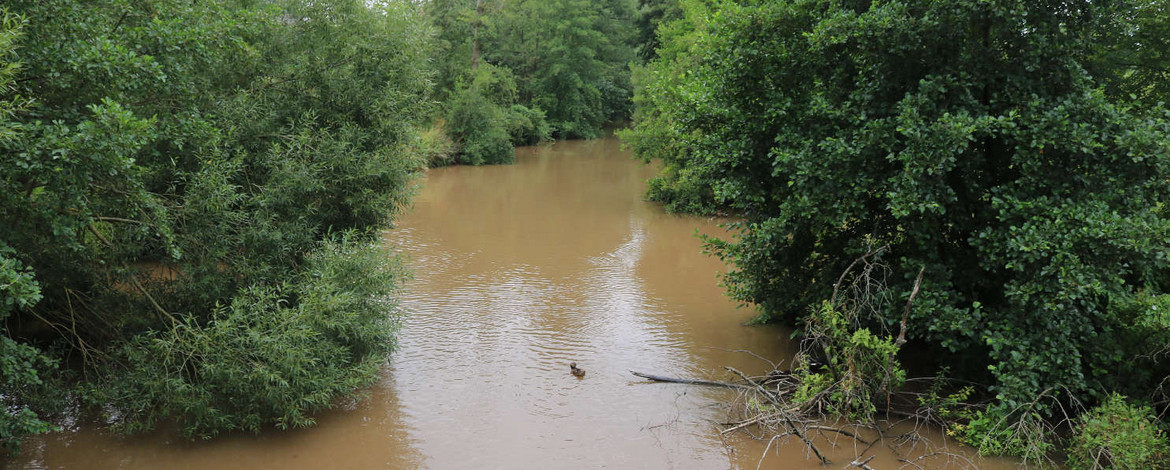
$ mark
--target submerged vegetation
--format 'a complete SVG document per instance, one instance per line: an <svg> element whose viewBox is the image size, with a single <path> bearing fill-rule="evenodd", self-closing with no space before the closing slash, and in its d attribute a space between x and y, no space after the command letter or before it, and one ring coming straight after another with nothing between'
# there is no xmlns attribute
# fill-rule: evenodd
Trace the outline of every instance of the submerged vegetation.
<svg viewBox="0 0 1170 470"><path fill-rule="evenodd" d="M1170 122L1163 104L1167 63L1165 2L904 1L864 2L810 0L717 2L681 1L683 16L660 26L658 57L638 73L636 127L622 135L641 158L662 160L665 170L651 185L650 197L677 211L734 213L744 217L731 240L708 239L708 248L734 267L724 280L733 298L759 307L761 319L805 326L804 332L821 331L822 344L809 350L831 364L844 363L871 383L806 371L798 396L819 396L833 386L828 405L848 416L866 415L877 381L886 387L902 378L882 366L902 345L894 331L960 378L982 385L970 397L987 405L951 417L956 435L990 453L1009 453L1040 461L1061 452L1081 452L1069 461L1076 466L1166 467L1164 426L1170 405L1165 345L1170 343L1167 197L1170 193ZM838 296L837 287L852 280L858 259L889 269L863 298ZM1134 432L1105 428L1120 421L1146 422ZM854 311L856 301L868 306L844 323L832 311ZM1078 429L1070 447L1061 442L1070 424ZM1101 404L1080 418L1077 410Z"/></svg>

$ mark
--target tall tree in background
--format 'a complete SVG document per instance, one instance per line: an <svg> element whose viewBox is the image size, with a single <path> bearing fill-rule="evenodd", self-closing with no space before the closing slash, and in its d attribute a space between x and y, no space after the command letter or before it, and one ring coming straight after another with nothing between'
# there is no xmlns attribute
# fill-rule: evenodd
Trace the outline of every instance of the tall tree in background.
<svg viewBox="0 0 1170 470"><path fill-rule="evenodd" d="M448 114L477 115L481 120L496 115L501 129L527 128L532 132L511 133L513 143L529 142L540 136L544 120L557 136L568 138L596 137L605 122L627 120L631 111L631 88L628 65L634 57L634 22L637 14L632 0L608 0L601 2L578 0L435 0L426 3L425 8L439 31L439 37L447 52L443 68L448 76L441 78L439 98L447 102ZM477 88L474 82L512 80L516 93L511 103L467 95ZM467 149L495 148L496 144L487 145L485 139L496 132L467 133L454 131L450 134ZM477 68L481 60L496 67L495 78L479 77ZM478 106L498 106L502 111L457 109L474 104ZM468 163L498 161L465 155L463 160Z"/></svg>
<svg viewBox="0 0 1170 470"><path fill-rule="evenodd" d="M607 120L620 119L629 114L629 94L628 64L633 58L632 34L635 12L632 2L625 0L608 0L599 2L584 0L518 0L503 12L506 16L499 21L497 35L487 58L515 71L521 101L529 103L545 111L557 135L564 137L593 137L599 134L602 126Z"/></svg>
<svg viewBox="0 0 1170 470"><path fill-rule="evenodd" d="M1142 0L1138 1L1111 2L1103 7L1101 26L1094 34L1093 47L1086 62L1086 69L1104 83L1111 96L1120 100L1140 100L1148 105L1170 102L1170 3L1166 0Z"/></svg>
<svg viewBox="0 0 1170 470"><path fill-rule="evenodd" d="M656 57L660 43L658 37L658 28L662 24L682 19L682 6L680 0L638 0L638 12L636 24L637 28L637 54L644 61L648 61Z"/></svg>

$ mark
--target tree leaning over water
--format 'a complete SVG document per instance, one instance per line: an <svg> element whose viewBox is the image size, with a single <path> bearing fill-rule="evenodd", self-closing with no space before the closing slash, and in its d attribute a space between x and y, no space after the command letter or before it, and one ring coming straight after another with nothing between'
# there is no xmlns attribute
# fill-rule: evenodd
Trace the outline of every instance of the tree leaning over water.
<svg viewBox="0 0 1170 470"><path fill-rule="evenodd" d="M797 323L834 294L835 282L853 261L880 247L883 262L892 269L878 313L855 327L895 330L921 269L921 289L909 313L907 335L962 376L989 384L991 406L965 424L968 439L994 452L1028 453L1006 424L1054 413L1036 398L1056 395L1058 403L1097 403L1116 391L1164 411L1169 402L1161 384L1170 374L1164 347L1170 340L1167 197L1170 192L1170 129L1164 108L1108 99L1088 69L1107 67L1112 81L1132 76L1103 62L1093 41L1131 15L1106 14L1102 2L972 1L683 1L685 18L661 27L659 56L639 76L637 127L623 135L639 156L665 163L649 194L674 210L736 213L744 218L732 240L708 240L708 247L734 268L724 279L733 298L759 306L762 319Z"/></svg>
<svg viewBox="0 0 1170 470"><path fill-rule="evenodd" d="M373 379L393 343L393 292L401 271L375 241L411 193L413 175L424 163L417 156L417 125L428 115L430 30L412 2L215 0L210 2L6 1L0 43L0 207L0 318L5 322L0 344L0 398L9 413L0 416L0 438L11 451L23 435L48 430L46 421L67 397L103 411L110 425L129 431L150 429L161 420L177 422L185 435L207 437L223 431L306 426L340 396ZM69 397L50 393L67 384Z"/></svg>

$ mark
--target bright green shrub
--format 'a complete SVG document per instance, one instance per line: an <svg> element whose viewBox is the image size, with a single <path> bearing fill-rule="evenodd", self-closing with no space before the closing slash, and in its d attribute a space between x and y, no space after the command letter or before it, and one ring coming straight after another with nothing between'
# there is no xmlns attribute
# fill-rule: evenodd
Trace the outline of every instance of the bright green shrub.
<svg viewBox="0 0 1170 470"><path fill-rule="evenodd" d="M338 395L350 393L373 380L393 345L394 316L392 298L399 272L383 249L368 243L340 239L326 243L310 255L298 282L274 287L255 286L241 290L228 305L215 308L204 325L188 320L166 329L136 336L115 352L126 367L114 369L105 386L89 394L94 405L114 405L117 413L110 416L120 430L132 432L152 429L160 420L176 421L185 436L206 438L231 430L258 432L269 424L281 429L313 425L313 414L331 406ZM293 303L291 293L300 296Z"/></svg>
<svg viewBox="0 0 1170 470"><path fill-rule="evenodd" d="M1153 412L1149 407L1130 405L1122 395L1112 394L1100 405L1080 417L1068 451L1068 466L1074 470L1104 469L1153 470L1170 468L1170 444L1165 431L1161 429Z"/></svg>
<svg viewBox="0 0 1170 470"><path fill-rule="evenodd" d="M819 394L825 408L839 415L866 421L871 420L876 410L876 401L905 384L906 374L897 358L899 347L892 338L876 336L868 329L855 327L855 319L850 318L837 306L825 300L805 318L804 332L806 344L811 351L827 359L823 372L814 372L805 361L800 367L801 385L794 396L797 402L811 400Z"/></svg>
<svg viewBox="0 0 1170 470"><path fill-rule="evenodd" d="M514 151L508 131L505 127L507 117L501 105L491 98L503 99L500 92L501 74L493 67L485 65L476 71L469 85L458 85L447 105L448 109L445 125L446 130L458 144L460 149L458 159L459 163L474 165L511 163L514 159Z"/></svg>
<svg viewBox="0 0 1170 470"><path fill-rule="evenodd" d="M429 130L423 133L417 143L418 149L416 153L420 155L426 163L427 167L433 168L447 166L455 163L456 153L456 146L454 141L450 138L442 127L443 123L441 122Z"/></svg>
<svg viewBox="0 0 1170 470"><path fill-rule="evenodd" d="M529 108L515 103L505 111L505 126L508 132L512 144L517 146L530 145L551 139L552 130L546 120L545 113L538 108Z"/></svg>

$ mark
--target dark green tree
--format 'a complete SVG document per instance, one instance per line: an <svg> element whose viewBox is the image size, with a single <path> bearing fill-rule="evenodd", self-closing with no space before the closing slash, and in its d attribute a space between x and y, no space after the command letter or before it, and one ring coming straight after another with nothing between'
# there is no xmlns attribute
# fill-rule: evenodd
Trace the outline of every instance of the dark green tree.
<svg viewBox="0 0 1170 470"><path fill-rule="evenodd" d="M734 268L724 279L733 297L759 306L763 318L793 322L832 294L834 282L852 261L879 246L894 273L886 287L893 300L869 325L895 325L920 268L925 275L910 318L908 335L959 365L967 376L990 381L995 403L972 427L984 433L1045 391L1078 398L1101 397L1107 390L1151 391L1168 367L1148 354L1167 339L1167 324L1159 309L1165 301L1169 224L1165 214L1170 156L1167 122L1107 99L1083 65L1105 7L1098 2L968 1L795 1L787 2L722 2L712 9L699 1L686 3L688 31L664 37L663 55L644 72L639 125L625 136L640 156L663 159L666 168L653 187L676 210L730 210L745 217L732 240L709 240L709 247Z"/></svg>
<svg viewBox="0 0 1170 470"><path fill-rule="evenodd" d="M638 14L636 23L637 31L637 54L644 61L648 61L656 57L660 43L658 39L657 31L660 24L667 23L681 19L682 15L682 6L680 0L638 0Z"/></svg>
<svg viewBox="0 0 1170 470"><path fill-rule="evenodd" d="M1103 6L1098 28L1093 31L1093 45L1085 64L1090 73L1103 82L1111 97L1122 100L1139 100L1150 106L1170 101L1170 4L1165 0L1143 0L1137 1L1111 2Z"/></svg>
<svg viewBox="0 0 1170 470"><path fill-rule="evenodd" d="M599 135L603 124L610 121L625 119L630 111L630 88L628 64L633 58L633 26L635 11L632 2L625 0L610 0L599 2L580 0L561 0L541 1L517 0L501 10L495 24L494 37L487 40L483 55L487 61L507 67L515 74L520 103L530 108L543 110L556 135L569 138L594 137Z"/></svg>
<svg viewBox="0 0 1170 470"><path fill-rule="evenodd" d="M375 241L408 197L418 168L416 124L429 115L431 33L412 2L214 0L209 2L15 1L5 3L8 13L25 19L22 35L14 44L10 16L0 37L0 201L0 218L8 222L0 237L0 317L6 321L0 358L6 366L0 396L19 421L2 423L5 443L45 428L36 421L44 393L32 387L53 378L68 378L80 400L116 414L123 430L146 430L159 420L177 421L185 435L208 436L227 430L310 425L312 413L330 407L336 397L371 379L393 342L392 301L397 270ZM56 358L78 365L73 372L52 369Z"/></svg>

